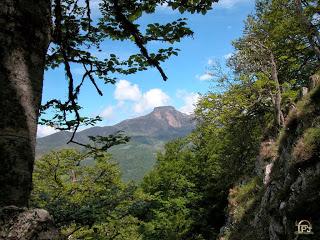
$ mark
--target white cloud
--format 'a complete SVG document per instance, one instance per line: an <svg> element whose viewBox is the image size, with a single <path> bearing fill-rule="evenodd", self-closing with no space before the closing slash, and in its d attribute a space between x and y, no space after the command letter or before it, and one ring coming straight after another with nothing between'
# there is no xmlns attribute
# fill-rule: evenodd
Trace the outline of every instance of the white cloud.
<svg viewBox="0 0 320 240"><path fill-rule="evenodd" d="M126 80L120 80L120 81L116 83L116 88L114 94L115 99L119 101L131 100L132 101L138 101L141 97L141 92L137 84L133 84L130 82Z"/></svg>
<svg viewBox="0 0 320 240"><path fill-rule="evenodd" d="M138 113L142 113L155 107L161 106L168 105L170 98L167 94L162 91L161 89L155 88L156 89L152 89L143 94L143 95L140 99L134 106L134 112Z"/></svg>
<svg viewBox="0 0 320 240"><path fill-rule="evenodd" d="M103 109L101 113L99 114L102 118L107 119L112 117L113 116L114 108L113 106L107 106L107 107Z"/></svg>
<svg viewBox="0 0 320 240"><path fill-rule="evenodd" d="M202 81L206 81L212 79L212 74L208 72L201 75L197 75L196 78Z"/></svg>
<svg viewBox="0 0 320 240"><path fill-rule="evenodd" d="M208 58L207 65L211 66L215 64L215 61L214 60L210 58L209 60Z"/></svg>
<svg viewBox="0 0 320 240"><path fill-rule="evenodd" d="M224 55L224 58L227 60L232 57L233 54L231 53L227 53L229 54Z"/></svg>
<svg viewBox="0 0 320 240"><path fill-rule="evenodd" d="M157 6L161 9L168 9L169 7L167 2L162 3L164 4L160 4Z"/></svg>
<svg viewBox="0 0 320 240"><path fill-rule="evenodd" d="M177 97L182 99L184 103L184 105L178 110L180 111L187 114L191 114L194 112L196 105L200 98L200 95L197 93L191 92L187 92L183 90L178 90L177 95Z"/></svg>
<svg viewBox="0 0 320 240"><path fill-rule="evenodd" d="M157 6L157 10L161 12L161 13L168 14L170 15L179 13L177 9L175 10L173 10L170 6L169 8L168 3L164 2L166 3L160 4Z"/></svg>
<svg viewBox="0 0 320 240"><path fill-rule="evenodd" d="M151 89L145 92L142 92L138 85L126 80L121 80L116 83L116 87L114 92L114 96L117 101L116 105L109 105L104 108L99 114L102 118L106 119L110 119L116 117L117 113L124 112L132 114L135 116L142 114L156 107L168 105L170 101L170 97L164 92L158 88Z"/></svg>
<svg viewBox="0 0 320 240"><path fill-rule="evenodd" d="M211 58L208 58L206 65L206 67L207 71L200 75L199 74L195 76L195 77L201 81L205 81L210 80L213 78L213 74L210 71L210 69L215 67L219 64L218 63L215 59Z"/></svg>
<svg viewBox="0 0 320 240"><path fill-rule="evenodd" d="M211 58L209 58L207 62L207 67L214 67L218 65L219 64L219 60Z"/></svg>
<svg viewBox="0 0 320 240"><path fill-rule="evenodd" d="M41 125L38 125L37 132L37 136L38 138L47 136L57 132L59 130L55 130L53 127Z"/></svg>
<svg viewBox="0 0 320 240"><path fill-rule="evenodd" d="M212 7L218 7L226 9L228 9L232 8L236 5L243 3L248 3L253 0L221 0L217 3L213 5L216 5Z"/></svg>

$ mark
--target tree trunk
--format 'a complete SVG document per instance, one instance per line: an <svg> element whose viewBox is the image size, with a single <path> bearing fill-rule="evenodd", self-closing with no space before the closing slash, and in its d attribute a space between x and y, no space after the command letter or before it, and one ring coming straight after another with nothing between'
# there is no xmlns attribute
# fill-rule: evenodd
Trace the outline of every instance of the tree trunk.
<svg viewBox="0 0 320 240"><path fill-rule="evenodd" d="M284 118L283 113L281 109L282 96L281 89L278 77L277 65L276 64L275 58L272 52L270 53L271 63L271 75L272 79L275 83L276 91L274 104L275 106L275 112L277 124L279 128L283 127L284 125Z"/></svg>
<svg viewBox="0 0 320 240"><path fill-rule="evenodd" d="M45 63L45 57L49 42L50 36L50 17L51 4L50 0L1 0L0 3L0 206L12 205L21 206L27 206L30 193L32 186L32 175L35 152L37 122L41 100L43 78Z"/></svg>

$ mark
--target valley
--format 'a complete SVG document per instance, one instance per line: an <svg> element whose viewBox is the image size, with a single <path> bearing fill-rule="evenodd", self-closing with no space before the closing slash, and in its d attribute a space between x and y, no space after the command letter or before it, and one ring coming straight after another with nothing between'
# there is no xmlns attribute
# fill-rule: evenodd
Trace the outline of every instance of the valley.
<svg viewBox="0 0 320 240"><path fill-rule="evenodd" d="M165 143L171 140L188 135L195 128L196 123L192 115L188 115L180 112L171 106L165 106L161 107L157 107L150 113L144 116L125 120L113 126L98 127L94 127L81 131L76 134L76 141L80 142L85 144L89 142L88 136L95 136L99 135L104 136L123 130L125 134L130 137L129 143L111 147L110 152L113 160L118 163L122 173L123 180L128 181L132 180L136 181L140 181L146 173L152 169L156 161L156 156L157 152L162 150ZM66 144L71 137L72 132L63 131L41 138L37 139L36 153L38 157L52 150L58 150L66 148L76 148L81 149L80 145L72 144Z"/></svg>

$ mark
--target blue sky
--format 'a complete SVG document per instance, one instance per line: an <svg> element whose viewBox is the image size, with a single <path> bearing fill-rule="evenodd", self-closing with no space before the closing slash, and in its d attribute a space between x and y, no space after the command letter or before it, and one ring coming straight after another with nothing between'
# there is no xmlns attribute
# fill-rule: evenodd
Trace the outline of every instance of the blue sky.
<svg viewBox="0 0 320 240"><path fill-rule="evenodd" d="M224 63L226 58L233 52L231 41L241 36L244 21L247 15L254 11L254 0L221 0L213 6L213 10L205 15L182 15L169 9L164 6L159 8L156 14L143 16L139 22L142 26L151 22L169 22L182 17L187 17L189 26L194 32L193 38L186 38L173 46L182 49L177 57L173 57L161 65L168 77L168 81L164 82L158 72L154 69L127 76L117 75L118 81L115 85L104 85L101 81L99 85L103 91L104 96L99 96L92 85L88 81L80 94L79 101L83 108L82 115L91 116L99 115L103 117L103 121L97 125L112 125L125 119L150 113L155 106L171 105L182 112L191 113L198 98L199 94L207 92L211 84L210 80L211 76L206 72L214 62ZM61 69L46 71L45 76L43 94L43 103L52 98L66 99L67 94L66 81L64 73ZM123 43L107 42L103 45L104 52L100 53L101 57L107 56L111 53L116 53L121 59L139 51L133 43L127 42ZM54 133L54 129L44 126L39 126L38 131L39 137ZM152 43L147 47L152 51L161 47L161 43ZM73 73L80 78L81 70L74 66Z"/></svg>

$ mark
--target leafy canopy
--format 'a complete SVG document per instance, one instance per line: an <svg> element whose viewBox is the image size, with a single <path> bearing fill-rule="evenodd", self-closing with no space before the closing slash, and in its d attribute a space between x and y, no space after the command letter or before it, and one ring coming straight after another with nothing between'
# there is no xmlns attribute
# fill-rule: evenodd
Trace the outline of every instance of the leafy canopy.
<svg viewBox="0 0 320 240"><path fill-rule="evenodd" d="M54 151L44 156L36 161L33 177L34 189L33 189L31 202L34 207L44 208L48 210L54 218L56 223L61 229L64 234L73 238L88 239L139 239L136 229L138 223L137 219L130 215L129 211L133 203L135 188L133 185L126 185L121 180L118 166L110 161L110 156L106 154L98 156L82 153L72 149L66 149L59 151ZM94 158L94 164L87 165L88 158Z"/></svg>

